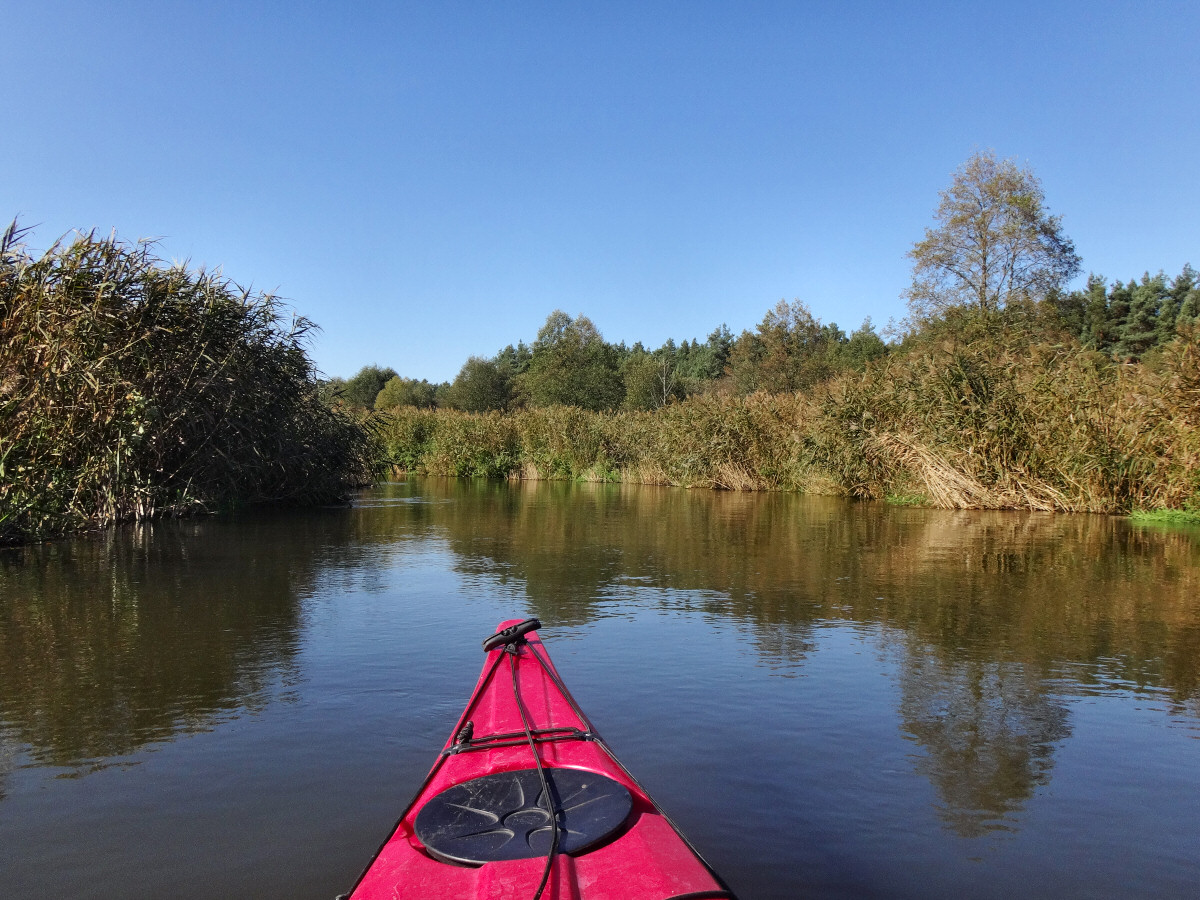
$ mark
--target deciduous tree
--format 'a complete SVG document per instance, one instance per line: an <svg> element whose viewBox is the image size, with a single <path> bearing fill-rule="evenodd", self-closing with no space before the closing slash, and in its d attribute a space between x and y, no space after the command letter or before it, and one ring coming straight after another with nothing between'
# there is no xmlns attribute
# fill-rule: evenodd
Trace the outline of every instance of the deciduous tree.
<svg viewBox="0 0 1200 900"><path fill-rule="evenodd" d="M977 152L953 174L951 185L941 193L933 227L908 252L914 263L912 284L906 292L913 325L955 307L969 307L986 316L1013 302L1043 300L1050 291L1063 285L1080 271L1080 260L1070 239L1063 233L1060 217L1048 215L1041 183L1028 167L1022 168L1012 159L998 159L993 151Z"/></svg>
<svg viewBox="0 0 1200 900"><path fill-rule="evenodd" d="M386 383L398 375L392 368L381 368L376 365L369 365L364 367L345 383L342 395L343 402L370 409L374 407L375 400Z"/></svg>
<svg viewBox="0 0 1200 900"><path fill-rule="evenodd" d="M496 360L472 356L466 362L446 393L446 403L456 408L472 412L506 409L511 399L511 376Z"/></svg>
<svg viewBox="0 0 1200 900"><path fill-rule="evenodd" d="M673 399L682 399L686 394L679 372L678 350L671 340L661 348L651 353L646 352L639 344L622 363L621 368L625 392L624 407L631 409L655 409L665 405Z"/></svg>
<svg viewBox="0 0 1200 900"><path fill-rule="evenodd" d="M729 370L737 389L743 393L759 390L775 393L801 391L831 375L830 349L847 340L836 324L824 325L815 317L804 303L797 299L790 304L782 300L767 314L754 332L745 331L735 343L729 357Z"/></svg>
<svg viewBox="0 0 1200 900"><path fill-rule="evenodd" d="M387 382L376 397L375 409L384 410L407 406L426 408L435 407L436 386L427 381L395 376Z"/></svg>
<svg viewBox="0 0 1200 900"><path fill-rule="evenodd" d="M519 377L522 388L533 404L541 406L560 404L595 410L609 410L621 405L624 391L615 348L606 343L590 319L582 315L573 319L561 310L556 310L549 315L534 344L527 368Z"/></svg>

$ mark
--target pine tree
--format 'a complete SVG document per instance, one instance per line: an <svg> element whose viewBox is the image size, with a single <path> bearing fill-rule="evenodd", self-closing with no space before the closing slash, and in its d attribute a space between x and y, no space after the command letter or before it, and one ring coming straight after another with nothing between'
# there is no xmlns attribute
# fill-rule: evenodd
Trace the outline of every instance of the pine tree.
<svg viewBox="0 0 1200 900"><path fill-rule="evenodd" d="M495 356L495 363L511 376L523 373L528 367L532 354L531 350L522 340L516 346L508 345Z"/></svg>
<svg viewBox="0 0 1200 900"><path fill-rule="evenodd" d="M1161 346L1175 337L1178 314L1180 306L1180 301L1172 288L1164 291L1159 309L1156 331L1156 345Z"/></svg>
<svg viewBox="0 0 1200 900"><path fill-rule="evenodd" d="M732 333L726 324L722 323L719 327L713 330L708 336L704 345L706 349L707 365L706 377L716 379L724 375L734 341Z"/></svg>
<svg viewBox="0 0 1200 900"><path fill-rule="evenodd" d="M1118 344L1125 329L1132 303L1132 287L1137 283L1131 280L1129 286L1118 280L1108 292L1107 305L1107 327L1105 331L1105 342L1097 347L1103 350L1118 351Z"/></svg>
<svg viewBox="0 0 1200 900"><path fill-rule="evenodd" d="M1161 272L1152 279L1147 272L1140 283L1131 283L1129 289L1129 310L1120 331L1117 353L1127 359L1139 359L1143 353L1156 345L1158 341L1158 316L1163 297L1166 293L1165 278Z"/></svg>
<svg viewBox="0 0 1200 900"><path fill-rule="evenodd" d="M1178 303L1178 310L1176 320L1176 329L1181 325L1189 325L1200 319L1200 275L1187 263L1180 275L1174 280L1171 291L1173 297Z"/></svg>
<svg viewBox="0 0 1200 900"><path fill-rule="evenodd" d="M1082 328L1080 334L1080 339L1084 346L1097 350L1104 350L1113 340L1113 331L1109 319L1108 296L1107 284L1102 275L1090 274L1083 294L1085 296Z"/></svg>

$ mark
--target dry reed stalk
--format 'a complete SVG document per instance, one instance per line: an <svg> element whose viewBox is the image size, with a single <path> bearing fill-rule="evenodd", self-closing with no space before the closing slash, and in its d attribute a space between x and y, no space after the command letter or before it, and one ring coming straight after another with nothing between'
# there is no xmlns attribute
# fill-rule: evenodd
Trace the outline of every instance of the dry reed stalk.
<svg viewBox="0 0 1200 900"><path fill-rule="evenodd" d="M1036 511L1074 511L1075 504L1052 486L1012 476L1003 477L994 486L987 486L972 474L911 436L899 434L883 434L876 437L880 445L893 455L898 466L917 480L936 507L955 509L1024 509Z"/></svg>
<svg viewBox="0 0 1200 900"><path fill-rule="evenodd" d="M613 481L612 472L600 467L592 467L585 470L577 476L575 480L586 483L607 483Z"/></svg>
<svg viewBox="0 0 1200 900"><path fill-rule="evenodd" d="M936 506L961 509L994 507L995 502L992 493L976 479L959 471L942 457L910 437L888 433L876 435L877 442L895 461L899 467L913 476Z"/></svg>
<svg viewBox="0 0 1200 900"><path fill-rule="evenodd" d="M676 482L671 479L666 470L658 461L641 460L622 470L622 481L634 484L660 486L676 486Z"/></svg>
<svg viewBox="0 0 1200 900"><path fill-rule="evenodd" d="M727 491L753 491L770 489L767 483L741 463L730 461L722 461L715 464L709 486Z"/></svg>

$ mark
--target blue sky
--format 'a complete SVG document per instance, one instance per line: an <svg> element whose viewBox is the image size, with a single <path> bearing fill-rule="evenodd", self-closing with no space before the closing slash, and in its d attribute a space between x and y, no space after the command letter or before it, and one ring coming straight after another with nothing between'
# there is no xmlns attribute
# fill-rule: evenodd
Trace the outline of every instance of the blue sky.
<svg viewBox="0 0 1200 900"><path fill-rule="evenodd" d="M116 229L121 237L161 236L161 255L216 267L241 283L276 290L323 328L311 350L322 371L343 377L372 362L432 380L451 379L468 355L492 355L506 344L531 339L552 308L587 314L612 341L702 338L723 321L736 332L754 326L777 300L799 297L821 318L853 329L869 314L878 325L902 314L910 245L921 236L951 172L980 147L1031 165L1089 269L1116 280L1200 262L1200 3L873 4L809 3L110 3L8 2L0 19L0 73L7 92L0 127L0 217L36 227L31 244L40 248L74 228Z"/></svg>

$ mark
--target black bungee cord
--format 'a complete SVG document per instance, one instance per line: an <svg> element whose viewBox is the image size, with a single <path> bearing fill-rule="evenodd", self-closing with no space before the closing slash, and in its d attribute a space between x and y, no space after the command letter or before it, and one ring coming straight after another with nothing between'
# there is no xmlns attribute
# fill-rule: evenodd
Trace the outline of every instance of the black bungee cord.
<svg viewBox="0 0 1200 900"><path fill-rule="evenodd" d="M547 885L552 869L553 859L557 851L560 833L554 801L544 769L537 750L532 728L529 723L524 705L519 693L516 659L521 646L529 646L523 638L506 647L505 651L509 656L510 671L512 678L514 696L533 758L537 769L551 822L552 834L551 846L546 858L546 864L538 887L531 900L540 900Z"/></svg>

